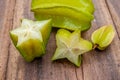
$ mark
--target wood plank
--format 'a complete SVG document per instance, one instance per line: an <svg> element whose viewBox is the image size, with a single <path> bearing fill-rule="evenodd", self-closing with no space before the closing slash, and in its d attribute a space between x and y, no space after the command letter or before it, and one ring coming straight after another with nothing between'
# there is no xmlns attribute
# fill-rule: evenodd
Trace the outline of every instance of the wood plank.
<svg viewBox="0 0 120 80"><path fill-rule="evenodd" d="M0 11L1 9L0 18L1 18L0 21L0 32L1 32L3 25L3 20L4 22L3 18L4 19L5 7L6 3L5 5L6 1L4 0L0 0Z"/></svg>
<svg viewBox="0 0 120 80"><path fill-rule="evenodd" d="M8 65L7 67L9 56L10 50L9 52L10 44L9 31L12 27L13 25L13 21L12 21L14 13L14 10L15 0L2 0L1 2L0 0L1 7L1 11L0 16L1 14L0 19L3 21L0 21L1 22L0 27L0 80L5 80L6 78L6 76L5 76L7 72L7 69Z"/></svg>
<svg viewBox="0 0 120 80"><path fill-rule="evenodd" d="M120 13L120 9L119 11L120 7L120 4L119 6L120 1L116 0L106 0L106 2L108 6L113 20L116 27L117 33L120 41L120 14L119 16Z"/></svg>
<svg viewBox="0 0 120 80"><path fill-rule="evenodd" d="M115 60L118 65L119 69L118 69L120 73L120 44L119 46L120 42L120 14L119 16L120 12L120 9L119 11L120 7L119 2L118 0L106 0L106 2L108 6L109 10L113 20L115 28L116 28L116 32L118 33L116 33L119 39L119 41L116 41L116 46L118 46L114 48L116 49L112 48L114 52L117 48L119 52L118 53L116 52L114 57L115 57L116 60Z"/></svg>
<svg viewBox="0 0 120 80"><path fill-rule="evenodd" d="M118 24L120 17L117 18L117 23L116 22L116 17L117 17L119 12L114 9L114 3L113 4L111 3L115 1L113 0L108 1L102 0L93 0L96 9L95 14L95 20L93 21L92 28L88 31L83 33L82 36L86 39L90 40L91 33L96 29L103 25L112 24L114 25L117 32L114 40L110 46L104 51L101 52L97 51L92 51L87 53L83 55L83 59L82 64L79 68L76 67L68 61L66 60L60 60L53 62L52 63L51 58L56 48L55 40L55 36L57 29L54 28L52 31L46 51L46 55L41 58L35 59L33 62L29 63L25 62L24 60L17 50L16 50L9 37L9 31L14 28L19 27L20 23L20 19L23 18L34 19L33 13L30 12L30 6L31 0L2 0L0 3L2 7L0 8L3 12L4 13L0 13L0 18L5 18L2 20L0 20L1 25L0 30L0 80L120 80L120 53L120 44L119 35L119 24ZM1 4L5 2L5 5ZM115 4L115 5L119 5L120 4ZM115 14L115 16L112 15Z"/></svg>

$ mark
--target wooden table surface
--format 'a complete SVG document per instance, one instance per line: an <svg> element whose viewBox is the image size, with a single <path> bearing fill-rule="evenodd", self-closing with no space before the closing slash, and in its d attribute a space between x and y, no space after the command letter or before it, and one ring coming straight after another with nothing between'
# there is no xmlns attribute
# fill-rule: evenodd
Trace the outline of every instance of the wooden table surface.
<svg viewBox="0 0 120 80"><path fill-rule="evenodd" d="M92 23L92 25L91 29L81 34L86 39L90 40L91 33L96 29L97 29L101 26L110 24L114 25L114 27L116 31L116 35L112 43L106 50L101 52L97 51L92 51L85 54L83 54L83 57L82 64L79 68L70 63L69 61L65 60L59 60L55 62L51 62L51 58L56 48L55 38L56 30L58 29L53 29L47 47L46 55L45 55L41 58L39 58L30 63L25 62L24 60L19 53L15 48L12 43L9 36L9 31L17 27L19 27L20 23L20 19L23 18L33 19L34 21L33 13L30 12L30 8L31 0L0 0L0 80L120 80L120 4L119 6L120 0L93 0L95 7L96 10L94 16L95 14L95 19Z"/></svg>

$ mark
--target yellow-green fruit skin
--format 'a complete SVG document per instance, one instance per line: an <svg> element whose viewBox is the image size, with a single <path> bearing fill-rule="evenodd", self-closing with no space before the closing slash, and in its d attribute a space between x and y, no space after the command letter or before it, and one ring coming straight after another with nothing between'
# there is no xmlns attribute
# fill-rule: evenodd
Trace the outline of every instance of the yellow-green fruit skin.
<svg viewBox="0 0 120 80"><path fill-rule="evenodd" d="M37 40L30 39L20 45L17 45L16 47L24 58L25 58L26 61L29 62L33 61L35 57L40 57L45 54L45 47L44 43L39 40L35 39Z"/></svg>
<svg viewBox="0 0 120 80"><path fill-rule="evenodd" d="M113 26L111 25L107 25L109 26L105 26L101 27L92 33L92 35L91 39L94 45L97 45L97 48L100 50L104 50L109 44L110 46L110 44L112 41L115 35L115 30Z"/></svg>

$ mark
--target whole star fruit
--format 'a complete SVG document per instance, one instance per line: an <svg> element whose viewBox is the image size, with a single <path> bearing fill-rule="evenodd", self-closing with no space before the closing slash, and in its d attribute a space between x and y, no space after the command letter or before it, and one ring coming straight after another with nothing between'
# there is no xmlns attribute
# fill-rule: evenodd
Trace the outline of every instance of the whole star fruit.
<svg viewBox="0 0 120 80"><path fill-rule="evenodd" d="M80 30L77 30L73 32L72 33L64 29L60 29L60 31L59 29L56 35L56 40L57 48L52 58L53 61L59 59L67 58L68 60L77 66L80 66L81 62L81 54L85 54L84 53L89 51L92 50L92 43L86 40L82 39L80 34Z"/></svg>
<svg viewBox="0 0 120 80"><path fill-rule="evenodd" d="M20 27L17 28L11 31L10 30L10 35L12 42L13 42L15 47L17 48L20 53L24 58L27 62L29 62L33 61L34 58L39 57L40 57L45 54L46 46L50 35L51 29L52 28L51 25L51 20L38 21L34 21L26 19L23 19Z"/></svg>
<svg viewBox="0 0 120 80"><path fill-rule="evenodd" d="M38 20L43 20L51 18L52 20L52 26L55 27L59 28L63 28L71 30L75 30L80 29L81 31L88 30L90 28L91 24L91 22L94 18L93 14L94 12L94 6L92 2L92 0L32 0L31 7L31 11L35 12L34 13L35 18Z"/></svg>
<svg viewBox="0 0 120 80"><path fill-rule="evenodd" d="M99 50L103 50L108 46L109 46L112 41L113 40L115 35L115 31L112 25L109 25L101 27L92 33L91 39L94 45L94 48L98 48Z"/></svg>

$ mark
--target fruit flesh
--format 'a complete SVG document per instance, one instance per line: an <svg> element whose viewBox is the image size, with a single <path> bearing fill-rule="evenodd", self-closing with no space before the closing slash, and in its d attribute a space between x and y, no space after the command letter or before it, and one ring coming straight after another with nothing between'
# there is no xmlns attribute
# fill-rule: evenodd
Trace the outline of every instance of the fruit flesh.
<svg viewBox="0 0 120 80"><path fill-rule="evenodd" d="M71 62L75 64L76 66L80 66L81 62L81 54L82 54L91 50L92 49L92 45L89 41L82 39L80 35L80 31L79 30L75 31L72 33L66 30L62 29L59 29L61 30L58 30L57 35L56 33L57 48L53 57L52 56L52 60L54 60L66 58Z"/></svg>

